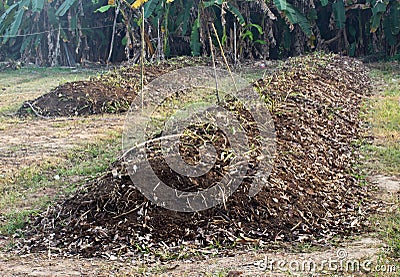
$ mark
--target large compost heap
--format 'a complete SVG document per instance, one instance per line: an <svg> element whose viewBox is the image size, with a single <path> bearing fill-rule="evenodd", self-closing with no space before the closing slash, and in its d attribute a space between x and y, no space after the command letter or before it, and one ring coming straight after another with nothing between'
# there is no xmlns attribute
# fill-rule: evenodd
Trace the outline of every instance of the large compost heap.
<svg viewBox="0 0 400 277"><path fill-rule="evenodd" d="M46 251L50 248L52 252L79 254L84 256L115 255L128 253L136 250L166 248L184 245L195 248L207 247L211 245L230 246L246 243L291 242L306 242L318 245L328 245L331 238L367 231L369 224L368 219L379 205L373 198L368 186L361 184L355 164L360 160L356 142L360 140L364 131L360 115L360 107L363 100L370 92L370 84L365 66L356 60L335 55L315 54L287 60L271 75L254 83L254 87L262 95L269 106L276 130L277 153L272 171L262 191L254 197L249 197L247 191L251 179L245 179L242 185L225 203L207 210L194 213L184 213L168 210L153 204L137 191L128 174L125 164L118 158L101 177L88 183L38 216L33 218L20 245L26 251ZM169 171L166 164L155 159L152 164L156 172L164 172L163 181L176 184L176 173ZM180 187L191 187L190 180L182 178ZM140 81L137 77L131 87L136 87ZM225 146L217 142L217 148Z"/></svg>

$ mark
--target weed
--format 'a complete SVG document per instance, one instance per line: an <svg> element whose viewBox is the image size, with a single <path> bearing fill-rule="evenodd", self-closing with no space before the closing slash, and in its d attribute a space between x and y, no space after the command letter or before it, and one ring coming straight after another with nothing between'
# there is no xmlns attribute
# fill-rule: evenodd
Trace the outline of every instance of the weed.
<svg viewBox="0 0 400 277"><path fill-rule="evenodd" d="M14 234L20 230L22 230L27 222L30 216L35 214L39 211L37 210L26 210L22 211L16 211L9 213L5 215L5 219L6 223L2 225L0 225L0 234L6 235L10 235Z"/></svg>

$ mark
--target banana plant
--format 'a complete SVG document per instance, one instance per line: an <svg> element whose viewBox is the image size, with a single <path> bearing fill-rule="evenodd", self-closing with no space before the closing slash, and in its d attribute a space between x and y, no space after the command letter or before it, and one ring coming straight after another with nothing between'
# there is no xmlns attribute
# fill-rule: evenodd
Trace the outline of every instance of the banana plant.
<svg viewBox="0 0 400 277"><path fill-rule="evenodd" d="M221 40L223 44L225 43L227 38L226 27L226 21L225 16L226 12L230 13L235 19L239 26L246 27L246 22L244 17L237 6L235 5L235 1L217 0L211 0L209 1L200 1L198 11L197 17L193 24L190 38L191 38L190 44L192 51L192 55L196 56L200 55L202 46L203 46L200 41L201 35L201 28L203 17L205 13L212 14L213 20L216 24L222 36ZM207 32L210 33L210 31Z"/></svg>
<svg viewBox="0 0 400 277"><path fill-rule="evenodd" d="M206 54L209 35L215 36L209 28L209 23L213 21L226 52L233 52L234 36L239 38L239 55L252 57L254 53L259 57L264 56L264 51L273 50L279 56L292 54L300 47L306 51L322 45L327 49L337 52L343 51L351 55L365 55L375 51L385 51L391 55L398 53L400 45L400 0L316 0L310 1L290 0L120 0L2 0L0 4L0 50L13 57L50 64L56 59L65 64L68 57L74 56L75 60L106 60L112 36L116 37L114 57L121 59L127 56L123 52L135 53L139 36L141 7L144 7L147 49L150 57L155 46L160 54L167 56L171 53L179 54L182 48L187 54L197 55ZM121 10L116 17L118 3ZM117 28L112 27L115 20Z"/></svg>
<svg viewBox="0 0 400 277"><path fill-rule="evenodd" d="M383 23L383 27L384 33L386 40L391 47L395 47L397 45L400 32L400 3L396 0L390 7L386 16L384 16Z"/></svg>
<svg viewBox="0 0 400 277"><path fill-rule="evenodd" d="M15 3L8 7L3 14L0 19L0 34L4 34L3 44L5 43L11 38L15 38L19 32L23 29L23 20L24 16L28 13L31 15L41 13L45 5L45 0L23 0ZM58 17L61 17L65 15L68 10L75 4L77 0L67 0L63 1L54 14Z"/></svg>
<svg viewBox="0 0 400 277"><path fill-rule="evenodd" d="M16 37L20 29L25 12L29 10L32 4L31 10L35 12L40 12L39 8L40 6L37 0L24 0L16 3L8 7L8 8L0 18L0 34L4 34L2 43L6 43L10 38Z"/></svg>
<svg viewBox="0 0 400 277"><path fill-rule="evenodd" d="M371 29L370 27L371 33L375 33L379 27L383 16L386 11L389 1L387 0L369 0L372 12L371 25Z"/></svg>
<svg viewBox="0 0 400 277"><path fill-rule="evenodd" d="M25 56L28 60L41 63L48 63L52 65L58 64L58 61L64 60L70 62L74 60L73 56L77 54L86 56L85 60L94 54L89 53L92 44L97 44L97 50L92 52L101 52L101 47L104 44L102 40L105 35L101 32L96 32L92 29L87 27L91 25L96 25L97 20L96 16L84 16L92 14L94 9L102 6L105 0L94 0L90 1L78 0L54 0L50 1L42 0L21 0L17 1L5 1L2 6L4 10L0 18L0 47L7 49L18 49L17 51L11 50L15 56Z"/></svg>
<svg viewBox="0 0 400 277"><path fill-rule="evenodd" d="M346 12L345 5L343 0L336 0L332 5L333 15L334 13L335 24L337 28L337 29L341 29L345 28L346 24Z"/></svg>
<svg viewBox="0 0 400 277"><path fill-rule="evenodd" d="M289 25L289 27L292 31L293 27L294 29L293 25L298 24L304 33L309 37L313 35L311 22L307 19L307 17L303 14L295 7L291 4L289 3L285 0L275 0L273 1L276 7L281 13L282 16L286 21Z"/></svg>

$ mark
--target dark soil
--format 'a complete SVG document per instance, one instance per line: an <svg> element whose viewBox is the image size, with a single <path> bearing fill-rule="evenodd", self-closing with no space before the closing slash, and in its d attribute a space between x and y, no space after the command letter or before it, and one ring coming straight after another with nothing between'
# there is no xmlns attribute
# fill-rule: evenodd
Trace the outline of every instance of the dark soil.
<svg viewBox="0 0 400 277"><path fill-rule="evenodd" d="M141 68L138 66L122 66L86 81L81 81L66 83L55 88L48 93L43 95L36 99L25 102L18 111L17 115L22 116L33 115L31 116L46 117L77 116L107 113L122 113L127 111L134 98L139 92L141 88ZM145 70L144 83L145 85L154 79L170 71L184 67L194 65L205 65L209 64L209 60L202 58L178 58L168 61L162 62L156 65L146 65Z"/></svg>
<svg viewBox="0 0 400 277"><path fill-rule="evenodd" d="M127 111L136 94L135 92L131 90L105 84L99 81L79 81L77 82L67 83L56 88L50 92L32 101L25 102L19 110L17 114L22 115L33 114L43 117L66 116L76 116L109 113L118 113Z"/></svg>
<svg viewBox="0 0 400 277"><path fill-rule="evenodd" d="M252 172L232 196L222 205L198 213L182 213L172 211L156 206L147 200L136 189L128 175L123 161L117 160L102 177L89 183L67 198L50 208L32 221L19 245L22 252L47 251L50 245L51 252L78 254L86 256L117 255L141 251L154 251L161 248L173 251L184 245L189 248L216 246L228 247L241 244L263 244L276 241L305 242L315 245L329 245L331 238L368 231L369 225L368 219L381 204L373 199L370 186L361 186L360 174L353 166L360 160L356 142L362 139L363 128L360 116L360 105L370 89L366 68L358 61L333 55L314 55L290 59L273 75L257 82L255 86L265 97L267 103L270 107L276 130L277 150L274 167L262 191L253 198L248 196ZM206 181L179 178L156 154L151 166L165 182L187 189L200 184L207 188ZM196 152L182 147L182 151L187 160L196 159ZM214 143L221 152L230 146L223 143L223 134ZM210 173L209 178L215 178L222 172L216 165ZM247 129L247 135L254 141L257 131ZM213 134L203 134L203 139L219 132L215 129ZM249 163L255 163L256 157L252 157Z"/></svg>

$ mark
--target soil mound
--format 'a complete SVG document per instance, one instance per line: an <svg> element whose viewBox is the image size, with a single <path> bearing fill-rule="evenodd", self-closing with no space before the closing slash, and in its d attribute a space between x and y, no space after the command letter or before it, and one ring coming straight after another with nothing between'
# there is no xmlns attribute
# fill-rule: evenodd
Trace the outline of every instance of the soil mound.
<svg viewBox="0 0 400 277"><path fill-rule="evenodd" d="M25 102L19 110L17 115L22 115L33 114L42 117L69 116L77 116L107 113L117 113L127 111L135 96L130 90L106 84L101 81L82 81L67 83L60 86L32 101Z"/></svg>
<svg viewBox="0 0 400 277"><path fill-rule="evenodd" d="M121 66L121 67L92 78L87 81L81 81L66 83L55 88L48 93L41 96L36 99L24 102L16 114L22 116L30 115L42 117L80 116L107 113L119 113L126 112L133 100L140 90L141 84L141 68L138 66ZM204 58L178 58L162 62L156 65L145 65L145 85L154 79L170 71L184 67L194 65L206 65L210 62Z"/></svg>
<svg viewBox="0 0 400 277"><path fill-rule="evenodd" d="M47 251L78 254L86 256L117 255L141 251L152 251L159 248L178 251L183 244L187 247L228 246L250 243L260 244L279 241L308 242L317 245L326 245L331 238L366 231L369 225L368 218L381 204L372 200L368 185L362 185L354 165L359 159L356 142L362 138L362 122L359 117L361 101L370 91L366 68L358 61L334 55L313 54L309 56L289 59L270 77L258 81L255 85L269 106L276 129L277 151L274 167L262 191L252 199L247 193L251 183L251 173L233 195L222 205L196 213L183 213L171 211L154 205L143 197L136 189L128 175L126 166L122 160L117 160L102 177L89 183L39 216L33 219L20 246L24 251ZM196 178L181 178L156 156L152 165L155 172L159 172L165 182L175 183L180 180L180 186L188 188L196 184ZM209 178L216 178L219 168L215 167ZM185 157L194 157L195 153L188 151ZM217 143L217 152L226 145ZM256 140L254 132L247 135ZM251 163L260 157L252 157ZM203 139L211 134L203 134Z"/></svg>

